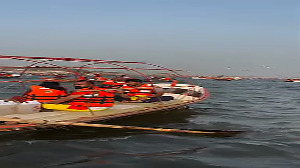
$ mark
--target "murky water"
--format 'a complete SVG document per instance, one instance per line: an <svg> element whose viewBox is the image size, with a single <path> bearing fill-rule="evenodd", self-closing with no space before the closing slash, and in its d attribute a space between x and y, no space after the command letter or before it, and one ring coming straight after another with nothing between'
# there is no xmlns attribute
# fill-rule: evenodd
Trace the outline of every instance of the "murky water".
<svg viewBox="0 0 300 168"><path fill-rule="evenodd" d="M189 129L212 129L235 130L245 130L244 134L232 137L213 137L183 134L179 135L150 132L88 128L68 128L60 130L44 130L36 132L30 131L23 133L12 132L0 134L0 162L1 168L69 168L74 167L78 168L105 167L122 167L135 168L146 167L199 168L281 168L300 168L300 83L286 83L281 81L261 80L222 81L204 80L199 80L204 87L208 88L211 93L211 98L201 103L191 105L189 109L176 110L137 116L125 119L106 122L110 124Z"/></svg>

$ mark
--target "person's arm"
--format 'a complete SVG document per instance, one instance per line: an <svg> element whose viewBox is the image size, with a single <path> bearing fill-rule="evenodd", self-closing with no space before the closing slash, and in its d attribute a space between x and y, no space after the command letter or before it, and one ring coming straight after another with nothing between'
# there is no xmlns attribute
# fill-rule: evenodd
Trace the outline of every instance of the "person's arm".
<svg viewBox="0 0 300 168"><path fill-rule="evenodd" d="M154 97L160 97L165 93L163 88L155 86L154 89L155 94Z"/></svg>
<svg viewBox="0 0 300 168"><path fill-rule="evenodd" d="M48 104L57 104L62 103L73 99L83 96L81 95L71 95L64 97L53 101L47 102L44 103Z"/></svg>
<svg viewBox="0 0 300 168"><path fill-rule="evenodd" d="M125 94L123 89L117 89L116 91L116 95L117 94L122 97L125 98L130 98L130 96L129 96L126 94Z"/></svg>
<svg viewBox="0 0 300 168"><path fill-rule="evenodd" d="M31 92L31 89L30 89L26 91L21 95L23 96L14 96L10 98L4 100L7 101L12 101L21 103L25 101L26 101L27 97L27 94Z"/></svg>
<svg viewBox="0 0 300 168"><path fill-rule="evenodd" d="M153 86L154 95L153 96L139 97L138 96L138 101L144 101L148 99L148 98L161 97L164 93L164 92L163 88L155 86L154 88Z"/></svg>
<svg viewBox="0 0 300 168"><path fill-rule="evenodd" d="M24 97L29 93L31 92L31 89L29 89L23 93L22 96Z"/></svg>

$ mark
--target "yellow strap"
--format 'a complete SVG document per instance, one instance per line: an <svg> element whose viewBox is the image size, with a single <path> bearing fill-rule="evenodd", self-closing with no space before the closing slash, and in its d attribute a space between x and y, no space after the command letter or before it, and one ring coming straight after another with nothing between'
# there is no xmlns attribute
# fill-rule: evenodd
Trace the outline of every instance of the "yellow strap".
<svg viewBox="0 0 300 168"><path fill-rule="evenodd" d="M71 105L63 104L42 104L42 107L45 109L50 109L60 111L67 111L82 112L98 111L102 111L110 108L107 107L90 107L90 109L82 110L71 109L67 108Z"/></svg>
<svg viewBox="0 0 300 168"><path fill-rule="evenodd" d="M145 95L136 95L129 98L133 101L134 101L138 100L140 96L141 97L148 97ZM146 98L149 99L151 98Z"/></svg>

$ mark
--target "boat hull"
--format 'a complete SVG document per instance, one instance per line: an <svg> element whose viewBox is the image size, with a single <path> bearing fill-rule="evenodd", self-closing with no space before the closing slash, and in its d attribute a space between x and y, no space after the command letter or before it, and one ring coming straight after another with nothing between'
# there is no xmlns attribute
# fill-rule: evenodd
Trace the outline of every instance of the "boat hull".
<svg viewBox="0 0 300 168"><path fill-rule="evenodd" d="M6 118L16 118L24 120L30 120L50 122L82 122L103 121L108 120L142 114L169 110L181 108L191 104L203 101L209 97L209 92L205 88L199 87L201 95L197 97L188 95L172 93L166 93L167 96L173 96L175 100L157 102L155 103L124 103L120 102L116 103L113 107L103 111L80 112L62 111L40 112L32 113L28 114L12 114L0 116ZM14 125L11 130L14 130ZM5 129L8 130L7 126ZM1 126L0 129L1 132Z"/></svg>

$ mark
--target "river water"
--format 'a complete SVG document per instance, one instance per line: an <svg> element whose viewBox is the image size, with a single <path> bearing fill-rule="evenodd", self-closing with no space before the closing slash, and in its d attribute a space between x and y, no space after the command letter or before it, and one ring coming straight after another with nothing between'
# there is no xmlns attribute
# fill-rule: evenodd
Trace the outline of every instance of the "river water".
<svg viewBox="0 0 300 168"><path fill-rule="evenodd" d="M197 80L196 84L200 83L210 91L211 97L203 102L191 105L189 109L185 109L161 112L110 121L105 123L113 124L186 129L211 129L234 130L242 130L246 133L231 137L218 137L183 134L179 135L137 131L103 129L95 128L68 128L57 130L28 131L24 133L10 132L0 134L0 168L91 168L95 167L148 168L159 167L186 168L300 168L300 83L289 83L278 80L250 80L230 81Z"/></svg>

